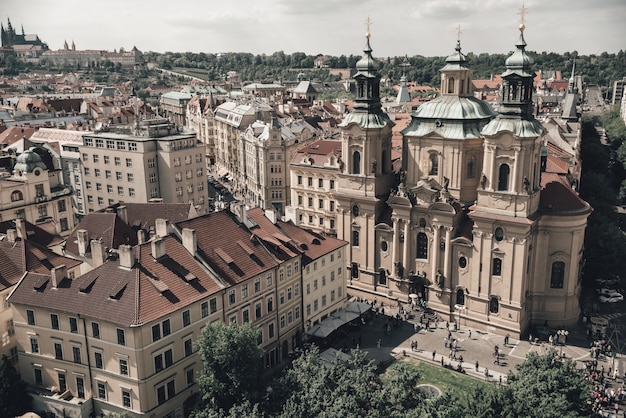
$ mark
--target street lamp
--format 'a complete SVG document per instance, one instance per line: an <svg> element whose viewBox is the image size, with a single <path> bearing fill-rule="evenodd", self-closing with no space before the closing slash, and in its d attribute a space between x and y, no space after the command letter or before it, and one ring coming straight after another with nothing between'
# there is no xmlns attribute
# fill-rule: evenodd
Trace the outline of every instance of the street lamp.
<svg viewBox="0 0 626 418"><path fill-rule="evenodd" d="M456 304L453 306L457 313L458 321L457 320L458 325L457 330L460 330L460 324L461 312L467 309L468 308L464 305Z"/></svg>

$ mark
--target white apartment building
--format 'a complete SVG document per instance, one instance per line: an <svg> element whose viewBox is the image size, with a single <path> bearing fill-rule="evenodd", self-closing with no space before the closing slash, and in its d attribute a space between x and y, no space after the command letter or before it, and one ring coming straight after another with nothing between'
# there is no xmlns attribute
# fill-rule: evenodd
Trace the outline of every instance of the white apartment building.
<svg viewBox="0 0 626 418"><path fill-rule="evenodd" d="M87 212L97 211L118 202L145 203L153 199L158 199L166 203L192 203L200 214L208 211L208 194L206 182L206 166L203 145L198 142L193 132L180 131L175 125L163 119L143 120L138 129L131 133L103 132L85 135L84 144L80 148L83 171L82 193L85 198L85 207Z"/></svg>

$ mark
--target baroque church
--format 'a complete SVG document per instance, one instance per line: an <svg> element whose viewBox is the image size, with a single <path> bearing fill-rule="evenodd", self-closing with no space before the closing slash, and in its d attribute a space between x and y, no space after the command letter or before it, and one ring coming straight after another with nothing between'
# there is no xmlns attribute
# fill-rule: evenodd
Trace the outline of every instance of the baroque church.
<svg viewBox="0 0 626 418"><path fill-rule="evenodd" d="M533 116L533 59L525 52L524 28L522 23L515 51L505 61L501 102L497 112L487 103L474 97L467 58L461 51L460 40L441 70L441 96L420 106L411 116L411 121L403 131L402 168L399 174L394 172L391 158L393 121L382 109L380 97L380 76L367 33L364 54L356 66L354 107L341 124L342 164L335 196L337 203L337 237L350 242L348 290L351 295L394 305L423 300L444 319L458 324L519 337L533 325L568 326L579 321L580 272L585 228L591 209L568 185L558 182L541 183L547 157L542 124Z"/></svg>

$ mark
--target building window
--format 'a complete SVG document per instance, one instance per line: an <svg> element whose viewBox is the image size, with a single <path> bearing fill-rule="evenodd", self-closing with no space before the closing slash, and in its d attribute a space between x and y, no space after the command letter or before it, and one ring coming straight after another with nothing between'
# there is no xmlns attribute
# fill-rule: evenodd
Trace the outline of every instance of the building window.
<svg viewBox="0 0 626 418"><path fill-rule="evenodd" d="M77 393L77 397L80 398L84 399L85 397L85 392L84 379L81 377L76 377L76 383Z"/></svg>
<svg viewBox="0 0 626 418"><path fill-rule="evenodd" d="M249 323L250 321L250 317L249 310L247 309L242 312L242 323Z"/></svg>
<svg viewBox="0 0 626 418"><path fill-rule="evenodd" d="M381 268L380 267L378 277L380 286L381 285L386 285L386 272L384 268Z"/></svg>
<svg viewBox="0 0 626 418"><path fill-rule="evenodd" d="M103 369L103 356L102 352L96 351L94 353L95 367L99 369Z"/></svg>
<svg viewBox="0 0 626 418"><path fill-rule="evenodd" d="M173 363L173 352L171 348L170 348L154 356L153 361L154 359L155 373L157 373L172 365Z"/></svg>
<svg viewBox="0 0 626 418"><path fill-rule="evenodd" d="M507 191L509 188L509 177L510 169L508 165L506 164L502 164L499 169L498 186L498 191Z"/></svg>
<svg viewBox="0 0 626 418"><path fill-rule="evenodd" d="M273 299L272 297L268 297L267 302L267 311L268 313L273 312L274 305L273 304Z"/></svg>
<svg viewBox="0 0 626 418"><path fill-rule="evenodd" d="M93 338L100 339L100 333L99 324L95 322L92 322L92 334Z"/></svg>
<svg viewBox="0 0 626 418"><path fill-rule="evenodd" d="M150 160L149 158L147 164L149 168L154 168L156 165L156 160L154 158L150 158Z"/></svg>
<svg viewBox="0 0 626 418"><path fill-rule="evenodd" d="M69 319L70 331L73 333L78 333L78 329L77 318L73 317L70 317Z"/></svg>
<svg viewBox="0 0 626 418"><path fill-rule="evenodd" d="M63 373L58 373L58 379L59 389L59 393L63 393L67 390L67 386L66 375Z"/></svg>
<svg viewBox="0 0 626 418"><path fill-rule="evenodd" d="M35 384L41 386L43 386L43 377L42 370L39 368L35 368L34 370L35 380Z"/></svg>
<svg viewBox="0 0 626 418"><path fill-rule="evenodd" d="M134 180L134 178L133 173L127 173L127 181L132 183Z"/></svg>
<svg viewBox="0 0 626 418"><path fill-rule="evenodd" d="M194 369L192 368L185 370L187 385L188 386L189 386L195 383L195 378Z"/></svg>
<svg viewBox="0 0 626 418"><path fill-rule="evenodd" d="M132 408L131 399L131 395L130 391L126 389L122 389L121 391L122 397L122 402L123 406L128 408Z"/></svg>
<svg viewBox="0 0 626 418"><path fill-rule="evenodd" d="M213 314L217 312L217 298L213 298L209 300L210 306L210 314Z"/></svg>
<svg viewBox="0 0 626 418"><path fill-rule="evenodd" d="M354 151L353 155L352 156L352 174L356 174L357 175L361 173L361 156L359 151Z"/></svg>
<svg viewBox="0 0 626 418"><path fill-rule="evenodd" d="M208 302L203 302L201 305L201 317L204 318L208 316L209 314L209 309Z"/></svg>
<svg viewBox="0 0 626 418"><path fill-rule="evenodd" d="M492 313L497 314L499 311L499 301L497 297L491 297L489 303L489 312Z"/></svg>
<svg viewBox="0 0 626 418"><path fill-rule="evenodd" d="M125 332L123 329L117 328L117 343L120 345L124 346L125 344Z"/></svg>
<svg viewBox="0 0 626 418"><path fill-rule="evenodd" d="M359 231L355 230L353 230L352 233L352 245L358 247L359 245Z"/></svg>
<svg viewBox="0 0 626 418"><path fill-rule="evenodd" d="M321 179L318 179L318 186L319 188L323 188L323 179L319 178Z"/></svg>
<svg viewBox="0 0 626 418"><path fill-rule="evenodd" d="M186 310L182 312L182 315L183 327L189 326L191 323L190 310Z"/></svg>
<svg viewBox="0 0 626 418"><path fill-rule="evenodd" d="M31 337L30 340L31 349L31 353L39 353L38 339L34 337Z"/></svg>
<svg viewBox="0 0 626 418"><path fill-rule="evenodd" d="M499 258L494 258L492 262L492 275L495 276L501 276L502 262L503 261Z"/></svg>
<svg viewBox="0 0 626 418"><path fill-rule="evenodd" d="M59 330L59 320L58 315L54 314L51 314L51 328L55 330Z"/></svg>
<svg viewBox="0 0 626 418"><path fill-rule="evenodd" d="M298 185L302 185L302 177L303 176L299 175L297 177L297 183Z"/></svg>
<svg viewBox="0 0 626 418"><path fill-rule="evenodd" d="M185 340L184 339L183 345L184 343L184 352L186 357L191 355L192 353L193 355L193 348L192 339L190 338Z"/></svg>
<svg viewBox="0 0 626 418"><path fill-rule="evenodd" d="M134 196L136 195L135 190L134 188L129 188L128 191L128 195L130 196ZM123 190L122 193L123 195Z"/></svg>
<svg viewBox="0 0 626 418"><path fill-rule="evenodd" d="M417 253L416 258L421 259L427 259L428 257L428 238L426 234L422 232L421 232L417 234Z"/></svg>
<svg viewBox="0 0 626 418"><path fill-rule="evenodd" d="M97 388L98 398L101 399L106 399L106 387L104 382L98 382L97 384Z"/></svg>
<svg viewBox="0 0 626 418"><path fill-rule="evenodd" d="M503 228L499 227L495 229L494 234L495 239L499 242L503 240L504 236L504 232Z"/></svg>
<svg viewBox="0 0 626 418"><path fill-rule="evenodd" d="M107 139L106 142L106 148L109 149L115 149L115 142L116 141Z"/></svg>
<svg viewBox="0 0 626 418"><path fill-rule="evenodd" d="M101 139L96 139L95 142L95 146L98 148L104 148L104 141Z"/></svg>
<svg viewBox="0 0 626 418"><path fill-rule="evenodd" d="M470 156L467 162L466 175L467 178L475 178L476 176L476 157L474 156Z"/></svg>
<svg viewBox="0 0 626 418"><path fill-rule="evenodd" d="M27 316L27 323L30 325L35 325L35 320L34 311L32 310L26 310Z"/></svg>
<svg viewBox="0 0 626 418"><path fill-rule="evenodd" d="M54 347L55 359L63 360L63 355L62 344L60 343L54 343Z"/></svg>
<svg viewBox="0 0 626 418"><path fill-rule="evenodd" d="M552 263L551 272L551 278L550 287L553 288L559 289L563 288L564 284L565 263L561 261L557 261Z"/></svg>
<svg viewBox="0 0 626 418"><path fill-rule="evenodd" d="M128 143L129 147L129 151L137 151L137 143L135 142L130 142Z"/></svg>
<svg viewBox="0 0 626 418"><path fill-rule="evenodd" d="M120 373L122 375L128 376L129 372L128 366L128 362L126 359L120 358L117 360L119 361Z"/></svg>
<svg viewBox="0 0 626 418"><path fill-rule="evenodd" d="M81 353L80 347L74 346L72 347L73 357L73 362L78 364L82 364Z"/></svg>
<svg viewBox="0 0 626 418"><path fill-rule="evenodd" d="M261 303L257 303L255 306L255 319L260 319L262 315L262 307Z"/></svg>
<svg viewBox="0 0 626 418"><path fill-rule="evenodd" d="M235 290L230 290L229 293L229 304L231 305L235 304L236 300L236 297Z"/></svg>
<svg viewBox="0 0 626 418"><path fill-rule="evenodd" d="M19 201L23 200L23 193L20 191L15 191L11 193L11 200L12 202Z"/></svg>
<svg viewBox="0 0 626 418"><path fill-rule="evenodd" d="M275 331L274 328L274 323L270 323L268 326L268 334L269 338L274 338Z"/></svg>
<svg viewBox="0 0 626 418"><path fill-rule="evenodd" d="M109 184L108 186L107 184L107 193L113 193L113 186ZM119 188L118 186L118 190L119 192Z"/></svg>
<svg viewBox="0 0 626 418"><path fill-rule="evenodd" d="M93 154L92 157L93 157L93 161L94 163L98 163L99 161L99 155L95 154Z"/></svg>
<svg viewBox="0 0 626 418"><path fill-rule="evenodd" d="M104 205L104 201L103 197L98 197L97 200L99 205Z"/></svg>
<svg viewBox="0 0 626 418"><path fill-rule="evenodd" d="M430 153L429 158L429 175L438 175L438 155L435 153Z"/></svg>

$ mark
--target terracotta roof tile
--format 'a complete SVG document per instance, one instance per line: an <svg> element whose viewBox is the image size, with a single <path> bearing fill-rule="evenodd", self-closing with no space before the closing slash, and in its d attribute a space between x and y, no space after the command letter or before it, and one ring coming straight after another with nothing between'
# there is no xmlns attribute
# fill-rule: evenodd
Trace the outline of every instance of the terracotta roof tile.
<svg viewBox="0 0 626 418"><path fill-rule="evenodd" d="M278 264L269 252L261 243L259 238L254 235L252 231L242 224L228 211L220 211L177 223L178 228L188 228L196 230L198 252L223 280L231 284L239 283L264 272L274 269ZM244 243L254 252L252 256L237 243L240 241ZM230 264L217 254L221 251L234 261Z"/></svg>
<svg viewBox="0 0 626 418"><path fill-rule="evenodd" d="M100 212L110 212L117 213L120 206L126 206L127 224L135 230L142 229L148 231L150 227L155 225L155 219L165 219L172 223L174 223L195 217L198 214L192 204L186 203L160 203L119 203L103 210Z"/></svg>
<svg viewBox="0 0 626 418"><path fill-rule="evenodd" d="M590 205L579 197L572 189L560 182L550 182L541 190L540 201L540 210L545 213L553 213L563 215L577 215L591 212L592 210Z"/></svg>
<svg viewBox="0 0 626 418"><path fill-rule="evenodd" d="M76 313L125 326L138 325L150 322L219 292L222 287L193 258L173 236L164 237L167 255L155 260L152 254L152 243L150 242L134 247L132 251L137 255L137 261L131 269L120 267L119 260L109 260L99 267L73 280L65 279L53 290L49 275L29 273L11 295L11 302L65 312Z"/></svg>
<svg viewBox="0 0 626 418"><path fill-rule="evenodd" d="M90 241L101 239L105 247L109 249L114 249L123 244L133 245L137 244L137 236L135 231L130 227L114 213L102 213L94 212L88 214L71 233L66 240L65 250L71 254L78 255L78 236L77 231L83 229L88 231L88 244L86 249L86 253L90 253Z"/></svg>

